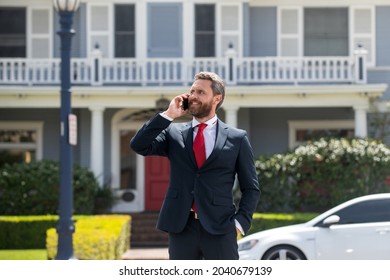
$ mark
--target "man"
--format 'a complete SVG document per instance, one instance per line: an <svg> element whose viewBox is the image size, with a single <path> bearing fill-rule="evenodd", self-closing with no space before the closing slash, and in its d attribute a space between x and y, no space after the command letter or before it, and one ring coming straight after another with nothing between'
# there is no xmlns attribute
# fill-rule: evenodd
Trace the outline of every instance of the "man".
<svg viewBox="0 0 390 280"><path fill-rule="evenodd" d="M157 224L157 228L169 233L169 259L238 259L237 240L238 231L245 234L251 226L252 216L257 204L260 194L252 149L245 131L230 127L217 118L216 112L223 102L225 95L224 81L215 73L201 72L196 75L189 93L185 93L175 97L170 103L167 110L156 115L141 128L130 142L131 148L136 152L144 156L157 155L168 157L170 161L170 183L162 207ZM234 204L232 192L236 176L237 175L242 196L237 210ZM193 116L192 122L186 123L172 123L173 120L188 113Z"/></svg>

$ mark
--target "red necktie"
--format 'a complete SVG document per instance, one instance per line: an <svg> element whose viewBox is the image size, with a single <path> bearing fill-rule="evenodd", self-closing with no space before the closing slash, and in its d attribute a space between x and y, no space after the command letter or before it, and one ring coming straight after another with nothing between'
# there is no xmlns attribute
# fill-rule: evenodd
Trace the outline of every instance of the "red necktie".
<svg viewBox="0 0 390 280"><path fill-rule="evenodd" d="M198 126L198 131L194 140L193 145L193 149L198 168L202 166L206 159L205 141L204 140L203 130L206 128L207 124L201 123ZM197 212L196 207L194 202L193 200L192 208L195 213Z"/></svg>
<svg viewBox="0 0 390 280"><path fill-rule="evenodd" d="M204 140L203 130L206 128L207 124L202 123L198 125L198 131L193 144L193 149L196 160L199 169L202 166L206 159L205 141Z"/></svg>

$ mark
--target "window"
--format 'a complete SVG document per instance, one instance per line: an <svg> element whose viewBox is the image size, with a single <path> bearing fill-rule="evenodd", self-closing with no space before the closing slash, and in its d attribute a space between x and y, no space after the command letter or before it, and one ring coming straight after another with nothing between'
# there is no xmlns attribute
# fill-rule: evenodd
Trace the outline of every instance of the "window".
<svg viewBox="0 0 390 280"><path fill-rule="evenodd" d="M386 222L390 221L390 199L378 199L376 200L364 201L348 207L337 212L335 214L340 217L340 222L337 224L348 224L365 223Z"/></svg>
<svg viewBox="0 0 390 280"><path fill-rule="evenodd" d="M200 5L195 5L195 57L215 57L215 5L204 5L198 4Z"/></svg>
<svg viewBox="0 0 390 280"><path fill-rule="evenodd" d="M304 11L304 56L348 56L349 51L348 44L348 8L306 8Z"/></svg>
<svg viewBox="0 0 390 280"><path fill-rule="evenodd" d="M351 120L322 120L318 121L288 121L289 131L289 148L292 149L310 140L317 140L323 137L350 137L354 136L354 122Z"/></svg>
<svg viewBox="0 0 390 280"><path fill-rule="evenodd" d="M115 5L115 57L135 57L135 5Z"/></svg>
<svg viewBox="0 0 390 280"><path fill-rule="evenodd" d="M0 8L0 57L26 57L26 12L25 8Z"/></svg>
<svg viewBox="0 0 390 280"><path fill-rule="evenodd" d="M14 122L0 122L0 166L6 163L24 162L28 163L32 161L39 160L42 158L42 138L43 124L39 122L28 122L24 123Z"/></svg>

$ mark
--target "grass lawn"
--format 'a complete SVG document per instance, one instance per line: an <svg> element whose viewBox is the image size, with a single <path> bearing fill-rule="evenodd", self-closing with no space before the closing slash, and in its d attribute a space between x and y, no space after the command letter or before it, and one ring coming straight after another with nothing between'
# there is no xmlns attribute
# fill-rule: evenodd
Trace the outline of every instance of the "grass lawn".
<svg viewBox="0 0 390 280"><path fill-rule="evenodd" d="M0 260L46 260L47 258L47 253L45 249L35 249L33 250L0 250Z"/></svg>

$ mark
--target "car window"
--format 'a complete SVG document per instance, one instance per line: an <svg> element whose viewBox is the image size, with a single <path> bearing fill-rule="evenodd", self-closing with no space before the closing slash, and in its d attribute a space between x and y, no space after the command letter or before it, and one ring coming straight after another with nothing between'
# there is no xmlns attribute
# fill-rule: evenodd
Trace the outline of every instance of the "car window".
<svg viewBox="0 0 390 280"><path fill-rule="evenodd" d="M373 200L361 202L355 204L338 211L339 212L333 213L340 217L340 222L337 224L343 224L366 223L379 222L390 221L390 199L376 199L378 200Z"/></svg>

